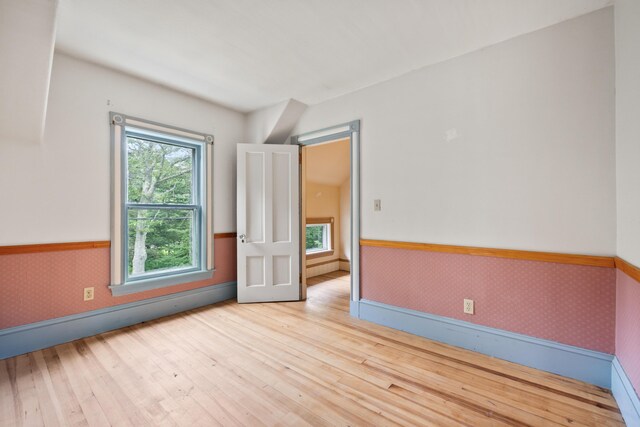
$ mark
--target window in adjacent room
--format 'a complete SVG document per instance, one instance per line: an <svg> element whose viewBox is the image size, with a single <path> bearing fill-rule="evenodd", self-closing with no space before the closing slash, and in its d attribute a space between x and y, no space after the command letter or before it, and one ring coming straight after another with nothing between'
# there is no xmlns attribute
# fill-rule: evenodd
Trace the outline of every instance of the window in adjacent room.
<svg viewBox="0 0 640 427"><path fill-rule="evenodd" d="M211 276L213 268L212 197L211 179L212 171L213 137L127 117L122 115L112 114L113 138L113 173L114 177L112 209L112 291L116 294L130 293L141 290L205 279Z"/></svg>
<svg viewBox="0 0 640 427"><path fill-rule="evenodd" d="M334 251L333 240L333 228L334 218L307 218L306 223L306 249L307 259L309 259L333 255Z"/></svg>

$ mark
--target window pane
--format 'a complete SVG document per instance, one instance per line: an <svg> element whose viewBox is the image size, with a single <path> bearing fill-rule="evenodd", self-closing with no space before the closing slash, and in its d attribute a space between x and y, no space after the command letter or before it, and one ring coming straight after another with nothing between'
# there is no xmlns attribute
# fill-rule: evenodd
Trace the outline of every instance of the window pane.
<svg viewBox="0 0 640 427"><path fill-rule="evenodd" d="M189 268L197 266L195 254L194 225L194 210L188 209L139 209L129 208L128 228L128 266L129 276L133 277L145 274Z"/></svg>
<svg viewBox="0 0 640 427"><path fill-rule="evenodd" d="M186 147L160 143L131 137L127 137L128 198L128 202L137 203L185 204L193 204L193 161L194 149Z"/></svg>
<svg viewBox="0 0 640 427"><path fill-rule="evenodd" d="M306 252L314 252L326 250L329 250L328 243L328 224L314 224L312 225L307 225L306 230Z"/></svg>

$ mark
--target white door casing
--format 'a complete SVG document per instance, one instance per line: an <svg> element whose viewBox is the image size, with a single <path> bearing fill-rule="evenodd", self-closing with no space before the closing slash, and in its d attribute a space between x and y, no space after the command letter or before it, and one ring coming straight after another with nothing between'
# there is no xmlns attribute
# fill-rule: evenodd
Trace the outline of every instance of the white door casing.
<svg viewBox="0 0 640 427"><path fill-rule="evenodd" d="M237 144L237 270L238 303L300 300L299 270L300 266L299 189L299 168L298 161L299 145Z"/></svg>

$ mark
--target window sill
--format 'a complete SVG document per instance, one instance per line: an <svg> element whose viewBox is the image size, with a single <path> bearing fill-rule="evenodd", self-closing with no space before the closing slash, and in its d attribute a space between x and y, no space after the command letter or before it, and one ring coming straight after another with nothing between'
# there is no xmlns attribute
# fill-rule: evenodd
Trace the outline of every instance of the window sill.
<svg viewBox="0 0 640 427"><path fill-rule="evenodd" d="M198 281L210 279L212 278L215 270L206 270L204 271L200 271L173 275L169 276L144 280L140 280L120 285L113 285L109 286L113 296L121 296L151 290L188 283Z"/></svg>
<svg viewBox="0 0 640 427"><path fill-rule="evenodd" d="M306 256L306 260L311 259L320 258L330 256L332 256L334 253L333 249L332 250L326 251L307 253Z"/></svg>

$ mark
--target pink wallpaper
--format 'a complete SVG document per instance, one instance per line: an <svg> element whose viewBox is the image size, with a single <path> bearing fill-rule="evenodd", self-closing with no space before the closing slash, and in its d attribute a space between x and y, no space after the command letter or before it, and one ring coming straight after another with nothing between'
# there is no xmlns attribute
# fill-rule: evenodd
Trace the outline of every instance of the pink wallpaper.
<svg viewBox="0 0 640 427"><path fill-rule="evenodd" d="M617 270L617 293L616 298L617 302L616 319L616 354L637 393L640 394L640 283L621 271Z"/></svg>
<svg viewBox="0 0 640 427"><path fill-rule="evenodd" d="M375 247L361 247L361 290L363 298L379 302L452 318L612 354L615 349L616 274L615 269L531 261ZM463 310L463 298L475 299L475 315L464 315Z"/></svg>
<svg viewBox="0 0 640 427"><path fill-rule="evenodd" d="M110 272L110 249L106 248L0 256L0 329L88 311L164 295L236 280L236 238L215 239L215 262L216 272L211 280L195 282L113 298L108 288ZM83 288L91 286L95 287L95 298L91 301L83 302Z"/></svg>
<svg viewBox="0 0 640 427"><path fill-rule="evenodd" d="M616 273L614 269L397 249L362 247L362 294L363 298L591 349L611 353L617 344L617 354L636 388L640 387L640 337L637 332L640 319L640 285L622 272L617 271L617 300L616 295ZM191 283L114 298L107 287L109 280L109 248L69 251L0 256L0 329L39 321L235 280L236 276L236 238L216 239L215 263L217 270L212 280ZM462 314L463 298L475 299L477 313L472 316ZM82 289L88 286L95 286L95 300L87 302L82 301Z"/></svg>

